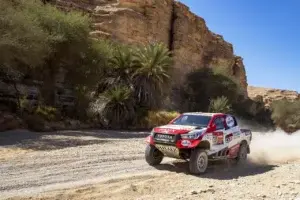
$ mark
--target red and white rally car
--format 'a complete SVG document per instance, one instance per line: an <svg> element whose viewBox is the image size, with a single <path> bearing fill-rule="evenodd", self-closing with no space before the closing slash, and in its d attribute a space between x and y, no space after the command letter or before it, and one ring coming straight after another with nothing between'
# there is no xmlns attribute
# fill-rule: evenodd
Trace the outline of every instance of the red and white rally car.
<svg viewBox="0 0 300 200"><path fill-rule="evenodd" d="M152 166L160 164L164 156L174 158L189 160L189 166L191 174L198 174L206 172L208 161L212 160L227 159L231 159L237 162L244 162L250 152L250 143L252 138L252 134L250 130L240 128L235 117L229 114L217 113L203 113L198 112L194 113L183 113L166 125L155 127L147 138L147 146L145 152L145 158L148 164Z"/></svg>

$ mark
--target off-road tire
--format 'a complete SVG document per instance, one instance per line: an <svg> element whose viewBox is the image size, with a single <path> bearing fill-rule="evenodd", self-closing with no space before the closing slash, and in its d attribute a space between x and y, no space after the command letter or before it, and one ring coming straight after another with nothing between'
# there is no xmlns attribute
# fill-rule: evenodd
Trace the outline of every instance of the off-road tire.
<svg viewBox="0 0 300 200"><path fill-rule="evenodd" d="M164 156L162 152L158 150L155 146L148 144L146 147L145 154L145 158L147 163L152 166L159 165L163 159Z"/></svg>
<svg viewBox="0 0 300 200"><path fill-rule="evenodd" d="M244 142L243 142L240 147L237 157L235 159L236 163L239 164L243 164L245 163L247 159L248 149L248 144Z"/></svg>
<svg viewBox="0 0 300 200"><path fill-rule="evenodd" d="M205 150L203 149L194 149L196 150L192 151L189 163L189 167L190 171L191 174L195 174L199 175L200 174L205 173L208 166L208 156Z"/></svg>

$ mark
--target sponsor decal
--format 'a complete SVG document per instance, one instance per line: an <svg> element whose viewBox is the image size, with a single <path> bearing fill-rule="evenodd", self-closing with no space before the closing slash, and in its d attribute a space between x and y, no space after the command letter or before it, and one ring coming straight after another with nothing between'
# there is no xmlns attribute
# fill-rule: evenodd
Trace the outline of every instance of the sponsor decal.
<svg viewBox="0 0 300 200"><path fill-rule="evenodd" d="M222 132L214 132L213 135L213 143L218 145L219 144L223 144L224 143L223 138L224 136Z"/></svg>
<svg viewBox="0 0 300 200"><path fill-rule="evenodd" d="M213 137L212 134L206 134L203 138L203 140L213 141Z"/></svg>
<svg viewBox="0 0 300 200"><path fill-rule="evenodd" d="M188 140L182 140L181 143L182 146L190 146L191 144L192 143Z"/></svg>
<svg viewBox="0 0 300 200"><path fill-rule="evenodd" d="M217 137L215 136L213 136L213 143L216 144L217 142Z"/></svg>
<svg viewBox="0 0 300 200"><path fill-rule="evenodd" d="M241 133L238 131L237 132L233 132L233 139L235 139L239 138Z"/></svg>
<svg viewBox="0 0 300 200"><path fill-rule="evenodd" d="M213 136L213 143L216 144L223 144L223 136Z"/></svg>
<svg viewBox="0 0 300 200"><path fill-rule="evenodd" d="M232 128L234 126L235 122L233 118L234 117L228 116L226 118L226 123L228 127Z"/></svg>
<svg viewBox="0 0 300 200"><path fill-rule="evenodd" d="M197 127L195 126L190 126L174 125L166 125L162 126L154 128L154 132L158 133L162 133L179 134L183 134L190 131L194 130Z"/></svg>
<svg viewBox="0 0 300 200"><path fill-rule="evenodd" d="M164 129L167 129L172 130L170 129L181 130L192 130L196 128L196 126L192 126L180 125L165 125L158 128Z"/></svg>
<svg viewBox="0 0 300 200"><path fill-rule="evenodd" d="M231 142L233 139L233 134L230 134L226 136L225 141L227 143Z"/></svg>
<svg viewBox="0 0 300 200"><path fill-rule="evenodd" d="M156 140L165 141L172 141L174 137L173 135L160 134L156 134L155 137Z"/></svg>

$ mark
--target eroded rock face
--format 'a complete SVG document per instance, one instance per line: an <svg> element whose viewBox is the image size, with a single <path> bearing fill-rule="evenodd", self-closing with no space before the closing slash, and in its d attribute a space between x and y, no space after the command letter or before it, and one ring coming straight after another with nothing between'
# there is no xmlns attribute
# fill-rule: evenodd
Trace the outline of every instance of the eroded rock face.
<svg viewBox="0 0 300 200"><path fill-rule="evenodd" d="M251 99L260 99L265 103L266 107L269 107L272 102L278 100L286 99L290 101L298 100L300 99L300 95L299 93L295 91L285 90L276 89L259 87L249 86L248 87L248 94Z"/></svg>
<svg viewBox="0 0 300 200"><path fill-rule="evenodd" d="M242 59L234 54L232 45L224 40L222 36L212 33L206 25L204 20L191 12L188 7L181 3L173 0L78 0L56 0L56 5L64 10L77 9L90 13L93 18L93 30L90 35L95 38L109 38L127 44L144 44L150 42L164 42L173 52L175 61L174 84L180 84L184 79L184 75L194 69L205 67L214 67L220 65L229 69L229 72L240 80L241 85L247 95L247 79Z"/></svg>

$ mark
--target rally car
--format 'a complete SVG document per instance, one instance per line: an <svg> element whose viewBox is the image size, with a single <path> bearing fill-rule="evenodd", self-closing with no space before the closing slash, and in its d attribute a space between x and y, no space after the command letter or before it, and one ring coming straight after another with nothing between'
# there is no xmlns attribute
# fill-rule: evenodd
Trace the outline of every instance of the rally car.
<svg viewBox="0 0 300 200"><path fill-rule="evenodd" d="M159 165L165 156L168 157L187 160L189 161L189 169L192 174L200 174L206 171L209 161L213 160L228 159L238 163L244 163L250 151L250 144L252 137L251 131L247 129L240 129L240 128L235 117L229 114L219 113L208 113L194 112L192 113L184 113L180 115L166 125L153 128L150 134L146 139L147 144L145 152L145 159L148 164L152 166Z"/></svg>

